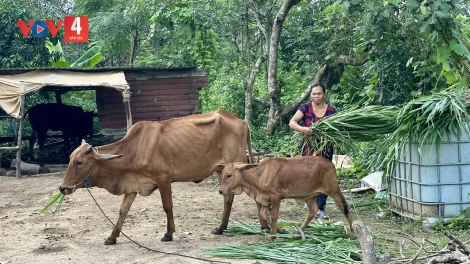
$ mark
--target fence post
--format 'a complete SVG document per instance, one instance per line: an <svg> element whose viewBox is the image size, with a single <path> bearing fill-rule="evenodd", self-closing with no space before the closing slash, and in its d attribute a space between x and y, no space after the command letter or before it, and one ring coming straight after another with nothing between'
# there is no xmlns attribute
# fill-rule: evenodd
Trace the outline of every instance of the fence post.
<svg viewBox="0 0 470 264"><path fill-rule="evenodd" d="M22 136L24 117L24 113L25 95L23 94L20 98L20 109L19 124L17 141L17 145L16 166L16 176L18 179L21 175L21 170L20 166L21 162L21 154Z"/></svg>

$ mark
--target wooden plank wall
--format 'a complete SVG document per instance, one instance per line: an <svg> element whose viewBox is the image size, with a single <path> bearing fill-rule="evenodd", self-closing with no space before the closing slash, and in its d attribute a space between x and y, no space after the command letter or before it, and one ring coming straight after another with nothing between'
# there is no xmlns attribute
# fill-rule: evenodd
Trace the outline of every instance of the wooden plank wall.
<svg viewBox="0 0 470 264"><path fill-rule="evenodd" d="M131 88L131 96L130 103L133 123L146 120L151 121L159 121L171 118L187 116L193 113L199 107L199 90L209 85L207 77L207 73L203 70L191 69L162 69L160 70L136 70L125 72L126 78ZM98 115L100 122L100 130L105 129L120 129L126 127L126 121L125 110L122 96L120 92L114 89L104 88L96 89L96 94L98 111Z"/></svg>

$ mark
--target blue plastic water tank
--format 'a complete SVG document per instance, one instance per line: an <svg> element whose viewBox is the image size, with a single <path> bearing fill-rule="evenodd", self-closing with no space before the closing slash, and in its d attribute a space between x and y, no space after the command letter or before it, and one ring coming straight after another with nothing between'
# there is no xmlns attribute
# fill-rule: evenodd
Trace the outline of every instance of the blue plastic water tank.
<svg viewBox="0 0 470 264"><path fill-rule="evenodd" d="M421 216L430 217L440 217L447 218L455 216L470 205L470 136L465 132L460 139L453 137L447 138L446 135L439 149L427 142L422 145L419 152L419 144L411 141L406 143L404 153L400 156L396 156L396 160L397 164L389 186L389 195L391 204L394 210L402 215L414 218Z"/></svg>

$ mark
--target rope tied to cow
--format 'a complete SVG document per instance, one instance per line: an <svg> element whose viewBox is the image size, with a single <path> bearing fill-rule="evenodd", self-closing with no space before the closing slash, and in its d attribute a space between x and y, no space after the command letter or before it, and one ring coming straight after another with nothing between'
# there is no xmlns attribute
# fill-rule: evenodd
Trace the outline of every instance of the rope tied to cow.
<svg viewBox="0 0 470 264"><path fill-rule="evenodd" d="M125 234L123 231L119 230L120 233L125 237L138 246L153 252L165 254L169 255L173 255L182 257L189 258L206 262L213 263L231 264L231 262L217 261L210 260L202 258L195 257L177 253L171 253L158 250L150 248L139 243L135 241ZM92 198L97 206L104 216L109 222L113 227L117 227L115 225L109 218L102 209L95 198L90 191L88 186L86 186L86 188ZM91 174L92 169L93 171L94 165L93 167L89 174Z"/></svg>

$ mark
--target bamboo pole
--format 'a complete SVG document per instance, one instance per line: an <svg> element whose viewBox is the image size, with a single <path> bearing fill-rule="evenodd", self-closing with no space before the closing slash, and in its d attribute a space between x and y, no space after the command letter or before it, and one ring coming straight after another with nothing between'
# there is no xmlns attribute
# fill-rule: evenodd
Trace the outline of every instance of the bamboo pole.
<svg viewBox="0 0 470 264"><path fill-rule="evenodd" d="M17 146L16 165L16 175L17 179L22 176L21 175L21 165L20 167L21 161L21 152L22 136L24 117L24 109L25 99L25 95L20 96L20 109L19 124L17 142Z"/></svg>
<svg viewBox="0 0 470 264"><path fill-rule="evenodd" d="M125 105L126 114L127 126L127 131L131 128L132 124L132 116L130 106L130 98L131 94L130 90L126 90L122 92L123 97L123 101Z"/></svg>

